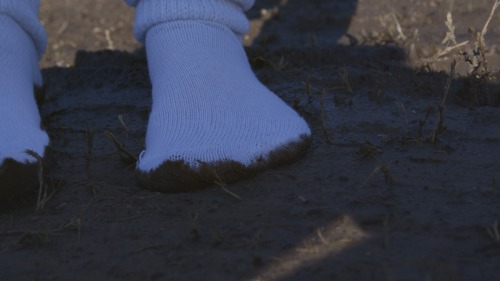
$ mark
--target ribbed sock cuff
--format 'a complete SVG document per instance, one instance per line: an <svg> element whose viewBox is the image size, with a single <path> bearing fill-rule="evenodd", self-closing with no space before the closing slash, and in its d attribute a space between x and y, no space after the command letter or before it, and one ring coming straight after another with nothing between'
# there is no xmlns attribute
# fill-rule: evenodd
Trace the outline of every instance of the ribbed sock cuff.
<svg viewBox="0 0 500 281"><path fill-rule="evenodd" d="M255 0L125 0L126 3L137 8L134 29L134 33L136 37L140 42L144 42L147 31L152 27L159 24L171 21L180 20L200 20L218 23L228 27L236 34L241 36L247 32L249 28L249 23L244 11L248 9L254 4Z"/></svg>
<svg viewBox="0 0 500 281"><path fill-rule="evenodd" d="M11 17L31 38L35 45L38 56L40 60L45 50L47 42L47 38L46 33L41 23L38 18L38 13L40 0L0 0L0 13Z"/></svg>

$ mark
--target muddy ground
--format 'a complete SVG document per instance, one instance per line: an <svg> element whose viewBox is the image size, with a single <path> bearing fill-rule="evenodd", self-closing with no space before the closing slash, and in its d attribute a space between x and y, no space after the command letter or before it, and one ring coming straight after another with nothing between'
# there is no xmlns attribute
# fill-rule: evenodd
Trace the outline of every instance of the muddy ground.
<svg viewBox="0 0 500 281"><path fill-rule="evenodd" d="M253 28L245 40L246 50L257 75L265 84L304 116L313 129L314 142L308 154L300 162L264 173L252 179L227 186L226 190L216 186L198 192L182 194L160 194L140 190L134 182L133 161L142 149L151 99L144 51L132 36L133 10L118 0L62 0L43 2L41 17L49 35L49 45L42 64L47 92L40 111L52 141L46 162L45 201L36 213L36 193L15 208L0 213L0 280L497 280L500 273L500 165L500 94L498 81L500 62L500 11L495 14L486 35L488 73L467 74L468 66L458 49L436 59L428 59L446 47L441 44L447 30L444 23L448 11L452 11L458 43L472 38L467 30L470 25L481 31L494 1L384 0L320 0L259 1L249 13ZM456 75L449 80L452 59L457 60ZM471 52L471 43L461 50Z"/></svg>

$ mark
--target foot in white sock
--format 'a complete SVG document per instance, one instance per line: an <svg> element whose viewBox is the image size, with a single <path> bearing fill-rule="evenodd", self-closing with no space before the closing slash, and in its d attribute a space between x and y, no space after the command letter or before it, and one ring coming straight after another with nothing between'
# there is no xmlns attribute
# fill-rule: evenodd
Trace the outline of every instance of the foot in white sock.
<svg viewBox="0 0 500 281"><path fill-rule="evenodd" d="M293 110L258 81L250 67L240 39L226 26L206 21L180 20L161 24L151 28L146 35L146 47L151 78L153 86L153 103L146 140L146 149L137 165L137 177L140 185L148 189L169 192L187 191L212 184L216 181L233 182L250 176L264 169L296 161L303 155L310 145L310 129L304 120Z"/></svg>
<svg viewBox="0 0 500 281"><path fill-rule="evenodd" d="M41 85L41 76L38 65L37 51L31 38L10 16L0 15L0 201L8 201L20 196L30 189L35 187L38 179L37 172L37 159L27 154L26 150L31 150L42 156L49 141L47 134L40 127L40 118L33 91L33 85Z"/></svg>

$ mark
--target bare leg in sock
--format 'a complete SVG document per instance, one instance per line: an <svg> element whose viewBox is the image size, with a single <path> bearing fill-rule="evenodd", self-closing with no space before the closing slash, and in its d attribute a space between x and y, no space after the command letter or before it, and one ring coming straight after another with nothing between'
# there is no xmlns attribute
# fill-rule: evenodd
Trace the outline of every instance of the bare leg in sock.
<svg viewBox="0 0 500 281"><path fill-rule="evenodd" d="M45 149L49 142L48 136L40 127L40 118L35 99L33 89L34 85L41 85L42 80L38 64L38 60L43 52L45 45L45 34L42 27L37 18L38 3L34 1L14 1L0 0L0 202L6 202L20 197L37 186L38 181L37 168L37 159L27 154L26 150L31 150L43 157Z"/></svg>
<svg viewBox="0 0 500 281"><path fill-rule="evenodd" d="M137 176L140 185L147 189L168 192L180 192L203 187L218 181L232 182L248 177L264 169L292 162L300 158L309 147L311 131L305 121L294 111L258 81L251 69L240 39L249 27L243 11L252 5L254 1L204 0L142 0L144 1L126 1L137 6L135 29L137 38L145 43L151 79L153 86L153 102L146 139L146 150L142 153L137 166Z"/></svg>

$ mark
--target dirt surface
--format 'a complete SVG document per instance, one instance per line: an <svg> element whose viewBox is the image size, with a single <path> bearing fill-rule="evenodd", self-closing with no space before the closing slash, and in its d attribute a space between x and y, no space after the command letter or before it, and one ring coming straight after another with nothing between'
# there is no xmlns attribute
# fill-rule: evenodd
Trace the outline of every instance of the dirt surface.
<svg viewBox="0 0 500 281"><path fill-rule="evenodd" d="M252 30L244 39L251 63L262 82L303 115L313 129L313 146L303 160L224 188L215 186L198 192L181 194L156 194L138 189L133 174L134 159L142 149L150 106L150 86L144 52L132 36L133 10L117 0L44 1L40 15L49 35L49 45L42 64L47 92L40 112L52 141L47 157L44 187L48 195L45 204L35 213L36 195L0 214L0 280L497 280L500 273L500 189L500 107L498 72L500 65L500 11L493 17L486 35L488 74L467 74L468 66L458 49L434 59L428 59L446 47L441 43L447 30L444 20L451 9L458 43L470 39L469 25L481 30L490 12L493 1L443 0L259 1L248 14L252 21ZM456 75L450 80L451 60L457 60ZM471 44L461 50L470 52Z"/></svg>

